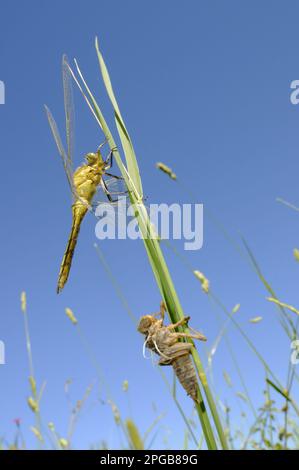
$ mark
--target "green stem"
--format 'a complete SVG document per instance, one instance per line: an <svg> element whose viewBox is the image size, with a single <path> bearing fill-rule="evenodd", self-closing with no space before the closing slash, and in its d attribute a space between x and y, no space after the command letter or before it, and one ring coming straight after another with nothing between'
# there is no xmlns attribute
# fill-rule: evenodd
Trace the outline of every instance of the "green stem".
<svg viewBox="0 0 299 470"><path fill-rule="evenodd" d="M151 242L154 246L154 250L147 249L147 251L156 255L151 261L159 274L159 278L163 277L165 283L157 282L167 307L171 321L174 323L185 317L169 272L162 252L158 241L154 238L150 240L144 240L145 244ZM192 355L199 379L204 391L215 425L223 449L228 449L227 442L213 397L209 387L199 354L194 346L192 349ZM207 440L214 449L216 444L215 440L202 395L199 387L199 405L197 406L197 410L201 423L203 427L203 431ZM188 328L183 326L183 331L188 333Z"/></svg>
<svg viewBox="0 0 299 470"><path fill-rule="evenodd" d="M81 86L72 70L70 70L83 96L104 133L110 147L114 152L115 159L127 186L132 204L136 204L136 216L153 272L160 291L168 310L171 321L174 323L185 317L171 278L155 232L150 222L148 214L142 200L142 187L138 167L131 140L123 122L113 91L107 69L98 48L98 44L96 41L96 46L102 74L107 91L114 109L117 127L123 146L129 171L124 166L112 135L101 111L96 101L87 85L79 68L76 62L77 70L87 92L89 99L84 93ZM228 448L226 440L214 401L208 385L202 364L198 353L194 347L192 351L193 360L209 406L220 440L223 450ZM196 408L204 433L208 448L215 450L217 449L216 441L207 411L201 392L200 387L198 392L199 404ZM184 328L184 332L188 332L188 328Z"/></svg>
<svg viewBox="0 0 299 470"><path fill-rule="evenodd" d="M34 373L33 359L30 335L29 324L27 310L27 304L26 295L24 291L22 294L21 309L23 314L26 343L27 354L29 363L30 383L32 395L34 400L37 404L37 408L34 412L35 415L36 427L42 439L42 431L41 418L39 409L40 403L40 397L38 396L37 389L36 381ZM41 442L39 439L39 446Z"/></svg>

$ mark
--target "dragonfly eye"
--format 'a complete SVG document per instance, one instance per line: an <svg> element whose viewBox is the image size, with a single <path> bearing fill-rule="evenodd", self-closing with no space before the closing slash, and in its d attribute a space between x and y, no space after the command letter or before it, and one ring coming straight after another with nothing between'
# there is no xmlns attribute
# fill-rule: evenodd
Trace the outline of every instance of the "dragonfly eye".
<svg viewBox="0 0 299 470"><path fill-rule="evenodd" d="M85 158L88 164L92 164L97 163L95 162L99 159L98 158L97 154L93 153L89 153L85 155Z"/></svg>
<svg viewBox="0 0 299 470"><path fill-rule="evenodd" d="M151 326L156 320L150 315L146 315L146 316L141 317L139 324L137 328L139 332L143 334L147 334Z"/></svg>

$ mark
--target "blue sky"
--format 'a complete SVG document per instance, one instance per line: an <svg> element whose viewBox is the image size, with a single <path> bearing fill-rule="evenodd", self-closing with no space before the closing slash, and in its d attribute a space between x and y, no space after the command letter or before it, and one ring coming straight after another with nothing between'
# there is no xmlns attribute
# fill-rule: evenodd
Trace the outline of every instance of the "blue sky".
<svg viewBox="0 0 299 470"><path fill-rule="evenodd" d="M281 380L285 380L290 346L278 323L276 310L265 299L267 294L246 259L224 235L220 223L238 243L241 234L247 239L267 278L282 300L298 305L297 267L291 251L298 245L299 220L296 212L276 202L277 196L298 204L298 157L299 107L290 103L290 83L299 78L299 62L297 56L299 7L297 2L187 1L141 2L137 1L39 2L31 0L27 2L5 1L1 2L0 61L0 78L6 85L6 104L0 106L1 193L2 197L1 229L0 337L6 344L6 366L0 366L1 395L0 434L10 439L14 432L13 419L20 416L30 446L36 445L28 430L34 419L26 406L28 369L22 320L19 304L20 292L26 289L36 375L39 383L47 382L42 404L43 422L53 421L62 436L67 432L68 406L64 393L64 380L72 378L71 394L74 401L81 398L87 386L96 381L96 373L64 312L65 307L71 307L79 318L81 326L101 365L112 395L124 417L132 416L144 432L155 417L152 404L156 404L158 414L165 412L155 446L163 446L163 436L168 435L168 447L183 446L184 424L156 368L142 358L142 340L116 294L113 286L93 248L95 220L90 214L84 221L68 285L58 297L55 292L57 275L71 223L69 191L57 151L48 127L43 107L47 102L63 132L63 102L60 66L62 53L77 58L109 121L113 123L111 109L100 79L93 38L98 35L124 118L134 143L146 195L150 202L202 202L205 208L203 249L184 253L180 241L174 244L192 266L207 274L214 291L228 309L240 302L239 322L273 367ZM157 310L160 296L140 241L101 241L100 246L135 317ZM207 346L199 345L199 353L205 357L225 320L223 313L214 308L182 261L166 248L165 253L185 312L191 315L193 326L205 332L209 340ZM85 448L104 439L115 448L121 443L108 406L98 402L103 395L95 384L94 391L80 418L74 440L74 447ZM230 326L229 337L255 404L262 404L263 370L238 333ZM81 163L83 154L95 149L103 138L81 97L76 93L76 164ZM222 378L223 369L231 375L236 391L242 389L224 341L215 355L214 384L217 397L231 404L235 421L239 420L240 408L246 408L227 387ZM156 161L163 161L173 168L182 184L190 188L197 200L155 169ZM124 379L129 380L130 410L121 386ZM179 392L188 413L192 411L192 402ZM261 324L252 325L248 319L263 315Z"/></svg>

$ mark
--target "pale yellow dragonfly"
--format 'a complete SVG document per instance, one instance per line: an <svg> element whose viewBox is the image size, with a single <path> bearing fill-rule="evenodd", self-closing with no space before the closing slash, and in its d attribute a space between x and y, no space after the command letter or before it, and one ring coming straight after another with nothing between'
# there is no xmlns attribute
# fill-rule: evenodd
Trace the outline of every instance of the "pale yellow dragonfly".
<svg viewBox="0 0 299 470"><path fill-rule="evenodd" d="M123 178L111 174L106 172L111 168L113 160L113 149L105 160L101 153L101 147L105 144L101 144L95 153L88 153L84 156L86 162L82 164L73 172L73 154L74 146L73 142L74 130L74 112L73 97L69 64L66 56L64 54L62 62L63 87L64 91L64 103L66 122L67 152L65 150L55 121L49 109L45 106L48 119L55 141L62 159L67 178L73 195L72 214L72 226L66 249L61 264L58 278L57 293L62 290L68 279L74 252L76 245L82 221L87 212L91 207L92 202L98 188L101 187L110 202L113 202L112 193L109 191L107 183L103 178L104 174L119 180ZM120 194L119 190L113 194Z"/></svg>

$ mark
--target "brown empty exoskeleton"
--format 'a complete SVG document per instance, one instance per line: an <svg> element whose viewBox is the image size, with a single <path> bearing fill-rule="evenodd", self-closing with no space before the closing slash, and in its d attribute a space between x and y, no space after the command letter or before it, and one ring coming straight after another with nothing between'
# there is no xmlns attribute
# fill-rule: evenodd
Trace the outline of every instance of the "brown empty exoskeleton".
<svg viewBox="0 0 299 470"><path fill-rule="evenodd" d="M146 336L145 344L147 348L153 351L160 356L159 365L169 365L173 366L176 375L181 384L194 401L198 404L198 389L196 373L190 354L193 347L191 343L179 340L182 339L196 339L205 341L206 337L200 333L196 332L192 334L180 332L176 332L175 329L180 326L188 323L190 317L185 317L177 323L165 326L163 323L166 309L165 304L161 301L160 312L152 315L146 315L141 318L138 327L138 331ZM158 315L162 318L157 319Z"/></svg>

